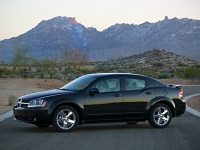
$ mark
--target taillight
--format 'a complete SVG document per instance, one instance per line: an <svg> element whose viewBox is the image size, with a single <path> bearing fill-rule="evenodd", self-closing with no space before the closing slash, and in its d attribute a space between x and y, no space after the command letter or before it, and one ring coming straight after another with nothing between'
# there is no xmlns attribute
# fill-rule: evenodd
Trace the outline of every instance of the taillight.
<svg viewBox="0 0 200 150"><path fill-rule="evenodd" d="M184 95L183 97L183 90L181 90L183 89L179 90L178 94L180 99L183 99Z"/></svg>

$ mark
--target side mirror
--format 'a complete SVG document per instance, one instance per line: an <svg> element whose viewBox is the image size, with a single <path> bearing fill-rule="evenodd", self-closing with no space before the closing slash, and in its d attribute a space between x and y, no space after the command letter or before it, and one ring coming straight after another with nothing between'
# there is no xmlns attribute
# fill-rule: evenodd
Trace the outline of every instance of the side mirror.
<svg viewBox="0 0 200 150"><path fill-rule="evenodd" d="M91 94L99 93L99 89L97 88L91 88L89 92Z"/></svg>

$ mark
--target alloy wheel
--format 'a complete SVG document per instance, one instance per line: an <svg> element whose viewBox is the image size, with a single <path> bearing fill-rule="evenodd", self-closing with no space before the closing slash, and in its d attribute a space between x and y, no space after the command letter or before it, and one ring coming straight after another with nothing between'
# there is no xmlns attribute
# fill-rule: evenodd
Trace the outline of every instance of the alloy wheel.
<svg viewBox="0 0 200 150"><path fill-rule="evenodd" d="M63 109L65 110L61 110L57 115L56 120L57 124L61 129L68 130L70 129L75 125L76 121L76 116L74 112L68 109Z"/></svg>
<svg viewBox="0 0 200 150"><path fill-rule="evenodd" d="M161 126L162 126L168 123L170 117L168 109L164 107L158 107L154 112L153 116L155 123Z"/></svg>

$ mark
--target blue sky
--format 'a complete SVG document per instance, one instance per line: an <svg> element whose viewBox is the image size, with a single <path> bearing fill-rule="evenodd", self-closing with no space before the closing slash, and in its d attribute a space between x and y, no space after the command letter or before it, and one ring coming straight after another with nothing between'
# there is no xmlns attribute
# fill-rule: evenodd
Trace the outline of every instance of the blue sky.
<svg viewBox="0 0 200 150"><path fill-rule="evenodd" d="M43 20L47 20L57 16L75 17L77 21L87 27L94 27L101 31L114 24L119 23L140 24L146 21L152 22L156 22L160 20L163 20L166 15L170 18L178 17L179 18L183 18L185 17L200 20L200 0L0 0L0 40L7 39L17 36L24 33L33 28L40 22Z"/></svg>

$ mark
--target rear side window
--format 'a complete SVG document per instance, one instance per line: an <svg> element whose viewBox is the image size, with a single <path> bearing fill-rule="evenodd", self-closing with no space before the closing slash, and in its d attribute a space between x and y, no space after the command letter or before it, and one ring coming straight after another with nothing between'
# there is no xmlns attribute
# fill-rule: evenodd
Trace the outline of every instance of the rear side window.
<svg viewBox="0 0 200 150"><path fill-rule="evenodd" d="M146 87L146 81L142 79L130 78L125 78L125 89L126 91L135 90L140 90Z"/></svg>

